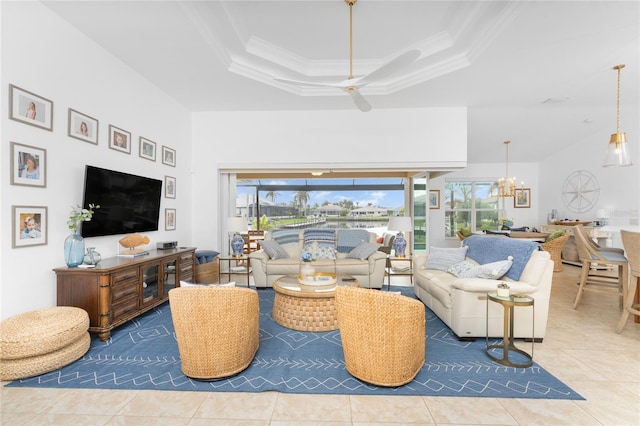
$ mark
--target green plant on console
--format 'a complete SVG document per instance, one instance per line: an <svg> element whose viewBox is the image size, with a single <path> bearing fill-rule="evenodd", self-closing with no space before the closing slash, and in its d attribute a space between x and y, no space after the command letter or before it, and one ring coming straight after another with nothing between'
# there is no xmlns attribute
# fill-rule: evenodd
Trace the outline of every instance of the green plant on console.
<svg viewBox="0 0 640 426"><path fill-rule="evenodd" d="M75 232L79 226L81 221L91 221L95 209L99 209L101 205L89 204L89 209L85 209L78 205L76 207L72 207L72 210L69 216L67 223L69 229Z"/></svg>

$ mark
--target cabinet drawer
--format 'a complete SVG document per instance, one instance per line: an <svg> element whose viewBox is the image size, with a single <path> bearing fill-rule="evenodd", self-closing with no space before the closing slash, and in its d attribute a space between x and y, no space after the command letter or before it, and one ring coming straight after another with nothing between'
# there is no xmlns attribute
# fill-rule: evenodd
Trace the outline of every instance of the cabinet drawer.
<svg viewBox="0 0 640 426"><path fill-rule="evenodd" d="M138 286L139 280L138 269L124 271L113 275L111 288L112 300L112 304L118 303L120 299L128 297L129 295L138 293Z"/></svg>
<svg viewBox="0 0 640 426"><path fill-rule="evenodd" d="M180 256L180 264L182 270L186 267L190 268L192 267L194 262L192 253L188 253L190 254L184 254Z"/></svg>
<svg viewBox="0 0 640 426"><path fill-rule="evenodd" d="M133 311L136 311L138 308L138 293L133 293L119 299L116 303L112 303L112 321L118 321L119 317Z"/></svg>

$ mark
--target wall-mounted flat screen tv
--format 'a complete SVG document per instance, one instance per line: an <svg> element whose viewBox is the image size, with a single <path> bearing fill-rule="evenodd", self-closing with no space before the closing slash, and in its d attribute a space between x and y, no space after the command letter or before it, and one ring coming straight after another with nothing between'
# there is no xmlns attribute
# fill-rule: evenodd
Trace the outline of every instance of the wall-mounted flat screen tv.
<svg viewBox="0 0 640 426"><path fill-rule="evenodd" d="M100 208L95 210L91 221L83 222L81 228L81 236L90 237L125 234L158 230L162 189L162 181L159 180L87 165L85 172L85 180L83 200L83 206L87 209L89 204L100 205Z"/></svg>

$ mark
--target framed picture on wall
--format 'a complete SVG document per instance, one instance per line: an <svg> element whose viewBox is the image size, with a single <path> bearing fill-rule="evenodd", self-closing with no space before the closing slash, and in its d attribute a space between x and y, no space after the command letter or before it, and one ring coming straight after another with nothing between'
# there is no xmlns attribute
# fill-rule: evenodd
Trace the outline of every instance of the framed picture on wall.
<svg viewBox="0 0 640 426"><path fill-rule="evenodd" d="M175 167L176 165L176 151L170 148L163 145L162 148L162 163L170 166Z"/></svg>
<svg viewBox="0 0 640 426"><path fill-rule="evenodd" d="M42 128L49 131L53 130L53 102L40 96L10 84L9 87L9 97L10 111L9 118L27 124Z"/></svg>
<svg viewBox="0 0 640 426"><path fill-rule="evenodd" d="M139 141L139 156L142 158L147 159L151 161L156 161L156 143L140 136Z"/></svg>
<svg viewBox="0 0 640 426"><path fill-rule="evenodd" d="M130 154L131 150L131 133L111 125L109 125L109 148L125 153Z"/></svg>
<svg viewBox="0 0 640 426"><path fill-rule="evenodd" d="M432 209L439 209L440 207L440 190L430 190L429 193L429 208Z"/></svg>
<svg viewBox="0 0 640 426"><path fill-rule="evenodd" d="M68 110L68 136L87 142L97 145L98 143L98 120L70 108Z"/></svg>
<svg viewBox="0 0 640 426"><path fill-rule="evenodd" d="M46 150L37 147L11 142L11 185L18 185L42 187L46 187Z"/></svg>
<svg viewBox="0 0 640 426"><path fill-rule="evenodd" d="M531 208L531 189L527 188L517 189L514 198L514 208Z"/></svg>
<svg viewBox="0 0 640 426"><path fill-rule="evenodd" d="M165 208L165 230L169 231L170 230L175 230L176 228L176 209Z"/></svg>
<svg viewBox="0 0 640 426"><path fill-rule="evenodd" d="M12 206L12 247L17 248L47 244L47 207L43 206Z"/></svg>
<svg viewBox="0 0 640 426"><path fill-rule="evenodd" d="M174 177L169 176L165 176L165 198L170 198L175 199L176 197L176 178Z"/></svg>

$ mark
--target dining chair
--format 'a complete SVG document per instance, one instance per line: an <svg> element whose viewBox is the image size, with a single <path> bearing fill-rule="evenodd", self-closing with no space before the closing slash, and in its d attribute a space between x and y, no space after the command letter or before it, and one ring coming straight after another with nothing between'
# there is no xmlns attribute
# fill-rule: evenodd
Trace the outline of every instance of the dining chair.
<svg viewBox="0 0 640 426"><path fill-rule="evenodd" d="M621 230L621 235L622 241L630 267L630 274L628 284L623 285L623 309L621 317L616 329L616 333L621 333L626 324L630 314L636 315L640 315L640 304L634 302L634 300L640 279L640 232L636 232Z"/></svg>
<svg viewBox="0 0 640 426"><path fill-rule="evenodd" d="M616 250L596 249L589 242L589 237L584 229L583 225L574 225L573 230L574 237L578 250L579 259L582 264L578 293L575 298L573 308L577 309L586 288L593 289L613 288L617 290L620 296L621 305L623 300L623 290L627 284L628 280L628 261L624 254ZM617 276L609 276L605 274L597 273L598 268L610 268L617 269Z"/></svg>

